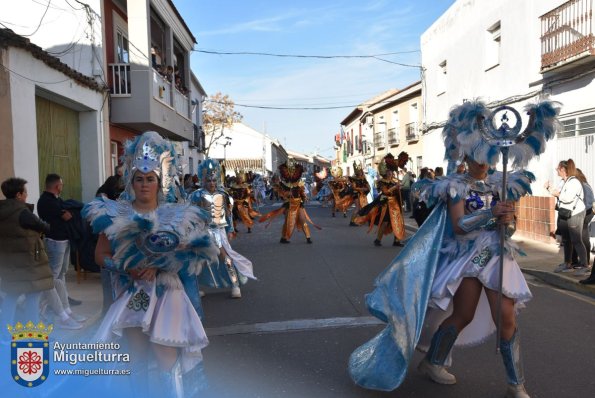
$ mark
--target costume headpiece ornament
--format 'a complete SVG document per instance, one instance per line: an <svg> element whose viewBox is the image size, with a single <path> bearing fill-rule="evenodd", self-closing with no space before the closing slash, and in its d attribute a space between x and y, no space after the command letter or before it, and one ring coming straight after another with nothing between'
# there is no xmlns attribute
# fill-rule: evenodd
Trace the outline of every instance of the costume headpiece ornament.
<svg viewBox="0 0 595 398"><path fill-rule="evenodd" d="M156 174L160 181L159 201L178 202L183 200L182 194L179 188L179 170L181 167L178 162L174 147L171 142L163 138L157 133L153 131L148 131L132 140L126 142L124 155L122 156L124 181L126 185L122 197L127 200L133 200L135 196L132 187L132 180L136 171L146 174L152 172Z"/></svg>
<svg viewBox="0 0 595 398"><path fill-rule="evenodd" d="M242 169L236 169L235 171L237 182L240 183L247 182L247 173Z"/></svg>
<svg viewBox="0 0 595 398"><path fill-rule="evenodd" d="M496 165L500 159L501 147L509 147L509 156L512 161L513 168L525 168L532 158L544 152L546 141L553 138L560 125L557 119L560 110L559 104L547 101L526 106L525 110L529 116L528 127L521 133L522 121L519 112L508 106L502 106L490 111L484 103L479 101L467 102L452 109L443 131L446 150L445 159L449 161L449 174L456 166L457 162L462 162L466 156L481 164ZM509 114L513 114L516 120L514 126L509 125ZM494 121L496 114L500 115L500 127L496 128Z"/></svg>
<svg viewBox="0 0 595 398"><path fill-rule="evenodd" d="M342 177L343 173L342 168L335 166L331 169L331 174L334 178L338 178Z"/></svg>
<svg viewBox="0 0 595 398"><path fill-rule="evenodd" d="M221 175L221 167L218 161L210 158L205 160L199 165L198 170L198 174L201 180L201 187L205 188L207 181L215 180L219 188L222 184Z"/></svg>
<svg viewBox="0 0 595 398"><path fill-rule="evenodd" d="M354 161L353 164L354 174L356 175L365 173L362 165L361 162L358 162Z"/></svg>
<svg viewBox="0 0 595 398"><path fill-rule="evenodd" d="M278 168L280 173L281 178L284 182L292 184L300 181L302 175L304 170L302 165L297 163L292 159L288 159L285 163L281 164Z"/></svg>

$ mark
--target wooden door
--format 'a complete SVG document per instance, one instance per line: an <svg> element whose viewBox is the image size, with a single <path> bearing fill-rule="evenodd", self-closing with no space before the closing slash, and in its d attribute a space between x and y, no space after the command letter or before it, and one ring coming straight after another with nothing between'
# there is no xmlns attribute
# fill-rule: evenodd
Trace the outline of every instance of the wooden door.
<svg viewBox="0 0 595 398"><path fill-rule="evenodd" d="M40 191L44 190L45 177L50 173L57 173L63 178L64 186L61 196L64 200L71 199L82 200L81 174L80 167L80 146L78 113L70 109L41 97L36 97L36 108Z"/></svg>

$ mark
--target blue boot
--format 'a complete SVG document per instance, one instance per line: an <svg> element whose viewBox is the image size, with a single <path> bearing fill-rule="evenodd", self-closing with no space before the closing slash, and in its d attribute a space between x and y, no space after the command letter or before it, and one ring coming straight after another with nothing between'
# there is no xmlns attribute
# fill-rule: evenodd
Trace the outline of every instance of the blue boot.
<svg viewBox="0 0 595 398"><path fill-rule="evenodd" d="M506 398L529 398L529 396L524 388L524 376L522 359L520 351L519 333L517 329L510 340L500 339L500 349L506 371L508 386L506 394Z"/></svg>
<svg viewBox="0 0 595 398"><path fill-rule="evenodd" d="M458 336L458 330L452 325L437 330L432 339L431 344L426 356L418 366L418 370L426 375L435 382L441 384L455 384L456 380L455 376L451 374L446 370L445 363L454 344Z"/></svg>

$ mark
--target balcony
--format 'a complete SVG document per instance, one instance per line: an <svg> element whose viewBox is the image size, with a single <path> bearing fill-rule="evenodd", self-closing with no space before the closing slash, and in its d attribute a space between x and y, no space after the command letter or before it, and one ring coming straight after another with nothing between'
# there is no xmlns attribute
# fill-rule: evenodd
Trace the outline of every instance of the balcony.
<svg viewBox="0 0 595 398"><path fill-rule="evenodd" d="M385 137L384 132L378 132L374 134L374 146L377 148L384 148L386 145L385 141Z"/></svg>
<svg viewBox="0 0 595 398"><path fill-rule="evenodd" d="M392 128L388 130L388 144L391 146L396 146L400 144L399 133L398 129L396 128Z"/></svg>
<svg viewBox="0 0 595 398"><path fill-rule="evenodd" d="M407 142L411 142L418 141L419 139L419 130L417 122L411 122L413 123L408 123L406 126L406 140Z"/></svg>
<svg viewBox="0 0 595 398"><path fill-rule="evenodd" d="M581 60L583 62L591 60L595 53L594 46L592 0L570 0L540 17L541 27L541 73Z"/></svg>
<svg viewBox="0 0 595 398"><path fill-rule="evenodd" d="M184 139L190 141L194 139L193 124L191 118L191 109L188 97L181 92L164 76L149 66L132 64L109 64L109 81L112 100L110 120L114 123L139 131L154 130L174 140Z"/></svg>

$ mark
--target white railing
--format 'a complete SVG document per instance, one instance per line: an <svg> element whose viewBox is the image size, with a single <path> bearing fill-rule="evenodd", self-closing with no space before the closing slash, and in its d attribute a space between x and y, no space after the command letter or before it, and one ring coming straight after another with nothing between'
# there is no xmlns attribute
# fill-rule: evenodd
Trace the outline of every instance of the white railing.
<svg viewBox="0 0 595 398"><path fill-rule="evenodd" d="M187 96L183 94L176 88L174 91L174 108L178 114L182 115L183 117L190 118L189 111L189 100Z"/></svg>
<svg viewBox="0 0 595 398"><path fill-rule="evenodd" d="M124 63L117 63L115 64L109 64L109 68L110 90L113 96L131 96L130 64Z"/></svg>
<svg viewBox="0 0 595 398"><path fill-rule="evenodd" d="M153 97L171 106L171 83L163 76L156 71L152 69L153 75L153 82L152 87Z"/></svg>

